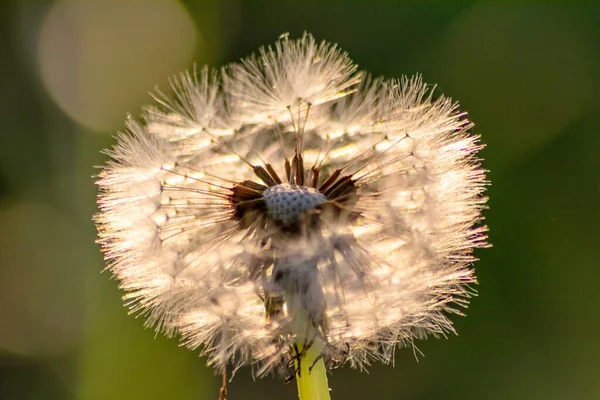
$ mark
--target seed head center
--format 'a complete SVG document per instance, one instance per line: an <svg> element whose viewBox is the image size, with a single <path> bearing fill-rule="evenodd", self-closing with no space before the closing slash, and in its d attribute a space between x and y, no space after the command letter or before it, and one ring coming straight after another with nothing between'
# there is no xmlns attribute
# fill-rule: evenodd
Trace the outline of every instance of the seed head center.
<svg viewBox="0 0 600 400"><path fill-rule="evenodd" d="M327 198L316 189L309 187L291 184L279 184L268 188L264 191L263 195L269 217L286 225L298 222L300 215L309 210L314 208L323 203L327 202Z"/></svg>

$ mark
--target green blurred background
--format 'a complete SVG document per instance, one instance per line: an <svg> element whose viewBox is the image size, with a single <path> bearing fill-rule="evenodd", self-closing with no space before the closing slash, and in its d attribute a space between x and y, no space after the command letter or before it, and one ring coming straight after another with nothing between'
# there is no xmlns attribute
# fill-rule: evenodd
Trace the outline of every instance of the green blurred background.
<svg viewBox="0 0 600 400"><path fill-rule="evenodd" d="M148 93L156 83L166 89L166 77L191 67L194 62L216 66L236 60L287 31L296 37L306 30L320 38L339 43L363 69L391 77L420 72L468 110L487 146L483 153L491 182L489 209L486 213L493 248L478 252L479 297L474 299L466 317L455 319L460 336L418 343L425 356L416 361L412 349L398 351L395 367L373 365L368 374L345 368L334 371L330 379L334 399L600 399L600 234L600 100L600 6L592 4L535 3L259 2L241 1L195 2L123 0L117 1L0 2L0 399L216 399L220 380L197 354L142 328L142 321L126 315L115 280L105 273L91 218L95 210L94 166L106 162L100 150L111 145L128 112L139 116L141 106L152 101ZM268 378L254 382L247 369L240 370L230 385L230 399L296 399L295 385Z"/></svg>

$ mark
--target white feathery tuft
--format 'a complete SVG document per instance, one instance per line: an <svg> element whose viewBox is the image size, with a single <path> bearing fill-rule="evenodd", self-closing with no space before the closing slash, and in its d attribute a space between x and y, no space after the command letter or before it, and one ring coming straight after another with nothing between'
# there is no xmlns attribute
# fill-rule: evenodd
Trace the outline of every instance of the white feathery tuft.
<svg viewBox="0 0 600 400"><path fill-rule="evenodd" d="M294 343L301 341L318 347L329 368L344 363L363 369L373 361L392 362L395 348L412 345L415 339L455 332L449 315L460 314L473 292L468 285L475 283L473 248L487 247L482 215L486 179L477 154L482 146L471 130L473 125L453 100L437 94L418 77L388 80L361 73L345 52L326 42L318 43L307 33L297 40L284 37L274 45L220 71L194 70L171 80L173 97L156 90L157 105L146 109L143 123L129 119L114 148L106 152L111 158L98 178L100 211L95 218L108 268L119 281L129 308L146 316L148 324L168 335L179 334L185 347L200 349L216 367L251 365L258 376L287 370Z"/></svg>
<svg viewBox="0 0 600 400"><path fill-rule="evenodd" d="M361 78L355 74L357 67L350 59L346 53L338 49L336 45L323 41L318 45L310 34L305 34L300 40L290 40L286 34L272 47L260 48L259 53L242 60L242 64L234 64L225 69L224 79L225 89L231 97L237 112L243 112L249 117L260 121L266 118L288 119L290 107L295 110L308 104L317 105L345 96Z"/></svg>

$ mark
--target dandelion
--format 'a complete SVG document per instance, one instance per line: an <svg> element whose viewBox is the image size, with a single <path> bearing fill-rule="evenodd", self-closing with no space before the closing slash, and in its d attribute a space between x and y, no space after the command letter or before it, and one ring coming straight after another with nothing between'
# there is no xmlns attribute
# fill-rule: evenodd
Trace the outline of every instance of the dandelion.
<svg viewBox="0 0 600 400"><path fill-rule="evenodd" d="M328 399L326 379L314 384L310 378L344 363L363 370L374 361L393 362L395 348L413 345L415 339L455 332L449 315L459 314L471 295L473 248L486 246L485 226L481 223L486 180L476 153L482 148L465 113L451 99L438 95L418 77L386 80L361 73L345 52L326 42L318 43L307 33L295 41L283 36L275 45L219 71L195 70L172 79L173 97L155 90L156 105L145 110L142 123L129 119L114 148L105 152L111 157L96 183L100 186L98 222L99 238L109 269L119 281L131 312L145 314L146 323L169 336L179 334L183 344L208 356L208 362L222 371L248 365L257 377L273 373L297 378L301 395Z"/></svg>

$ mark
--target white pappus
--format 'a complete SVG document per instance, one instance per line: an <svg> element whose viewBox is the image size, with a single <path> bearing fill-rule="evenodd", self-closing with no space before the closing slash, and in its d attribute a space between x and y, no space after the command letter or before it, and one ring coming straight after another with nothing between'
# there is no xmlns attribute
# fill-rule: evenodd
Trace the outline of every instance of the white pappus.
<svg viewBox="0 0 600 400"><path fill-rule="evenodd" d="M396 347L410 345L419 337L455 332L448 314L460 314L472 293L468 285L476 282L472 267L474 248L487 246L481 211L485 205L484 190L487 182L476 153L482 148L465 113L451 99L437 94L418 77L386 80L361 74L345 52L326 42L318 43L307 33L295 41L283 36L275 45L219 71L199 70L172 78L173 97L156 90L157 105L147 108L140 123L130 118L114 149L105 151L111 158L97 179L99 211L95 218L107 264L125 292L125 301L132 311L144 314L148 325L168 335L179 334L185 347L201 350L219 369L249 365L259 377L272 372L288 373L293 346L299 342L318 347L329 368L344 362L362 369L375 360L391 363Z"/></svg>

